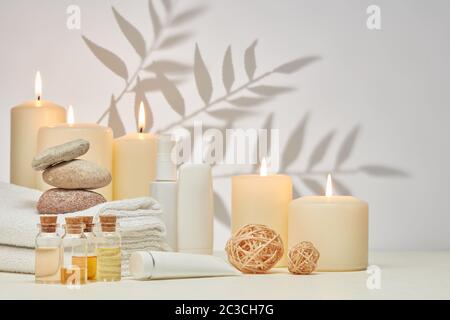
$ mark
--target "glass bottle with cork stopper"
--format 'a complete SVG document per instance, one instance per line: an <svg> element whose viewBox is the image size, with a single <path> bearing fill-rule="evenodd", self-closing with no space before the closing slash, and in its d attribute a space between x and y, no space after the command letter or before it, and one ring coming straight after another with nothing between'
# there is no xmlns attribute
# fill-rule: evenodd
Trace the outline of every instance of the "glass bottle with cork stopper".
<svg viewBox="0 0 450 320"><path fill-rule="evenodd" d="M117 217L114 215L107 214L99 216L100 224L100 230L97 240L97 281L121 281L121 238L120 234L117 230Z"/></svg>
<svg viewBox="0 0 450 320"><path fill-rule="evenodd" d="M60 270L62 262L61 242L62 242L61 238L57 233L57 215L44 215L40 217L40 224L38 224L39 231L35 241L35 283L54 284L60 282Z"/></svg>
<svg viewBox="0 0 450 320"><path fill-rule="evenodd" d="M87 279L87 239L83 232L84 226L80 217L65 217L65 233L62 239L62 245L64 254L63 265L61 269L61 283L63 284L72 285L85 284Z"/></svg>
<svg viewBox="0 0 450 320"><path fill-rule="evenodd" d="M96 254L97 241L96 236L94 232L94 228L95 224L93 222L93 216L82 216L81 219L84 226L84 230L83 231L85 236L87 240L87 279L90 281L96 281L97 265L97 252Z"/></svg>

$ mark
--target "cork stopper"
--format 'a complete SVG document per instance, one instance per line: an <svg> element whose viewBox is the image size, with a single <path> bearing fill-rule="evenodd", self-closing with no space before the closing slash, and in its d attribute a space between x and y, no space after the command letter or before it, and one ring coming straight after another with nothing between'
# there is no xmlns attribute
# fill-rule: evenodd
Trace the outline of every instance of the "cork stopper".
<svg viewBox="0 0 450 320"><path fill-rule="evenodd" d="M82 232L83 230L83 223L81 217L65 217L66 227L66 231L71 234L78 234Z"/></svg>
<svg viewBox="0 0 450 320"><path fill-rule="evenodd" d="M98 218L100 219L101 230L104 232L115 232L116 230L116 225L117 217L114 215L102 215Z"/></svg>
<svg viewBox="0 0 450 320"><path fill-rule="evenodd" d="M41 215L40 217L41 231L44 232L48 233L52 233L56 232L57 224L57 216L55 215Z"/></svg>
<svg viewBox="0 0 450 320"><path fill-rule="evenodd" d="M84 232L92 232L93 230L94 225L93 220L93 216L84 216L80 218L82 219L81 220L84 225Z"/></svg>

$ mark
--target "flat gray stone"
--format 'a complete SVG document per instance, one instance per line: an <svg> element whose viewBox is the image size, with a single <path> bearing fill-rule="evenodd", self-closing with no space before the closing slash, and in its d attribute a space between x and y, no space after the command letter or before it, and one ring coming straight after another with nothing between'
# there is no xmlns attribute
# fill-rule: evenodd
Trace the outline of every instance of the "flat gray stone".
<svg viewBox="0 0 450 320"><path fill-rule="evenodd" d="M106 201L104 197L96 192L84 190L50 189L42 194L37 204L37 211L41 214L60 214L76 212L90 208Z"/></svg>
<svg viewBox="0 0 450 320"><path fill-rule="evenodd" d="M87 153L91 144L86 140L82 139L78 139L66 143L49 148L44 150L39 154L35 156L32 162L32 168L37 171L41 171L46 169L51 166L65 161L69 161L81 156Z"/></svg>
<svg viewBox="0 0 450 320"><path fill-rule="evenodd" d="M46 169L43 173L43 180L48 184L56 188L71 189L96 189L104 187L110 184L112 179L111 174L104 168L94 163L85 160L77 159L57 164Z"/></svg>

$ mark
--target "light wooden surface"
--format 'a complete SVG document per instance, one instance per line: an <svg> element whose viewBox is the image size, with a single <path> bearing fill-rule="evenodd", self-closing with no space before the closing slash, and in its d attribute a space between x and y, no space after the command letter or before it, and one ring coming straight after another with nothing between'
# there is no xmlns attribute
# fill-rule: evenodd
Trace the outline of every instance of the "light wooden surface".
<svg viewBox="0 0 450 320"><path fill-rule="evenodd" d="M370 264L381 268L381 289L368 289L366 282L370 275L366 272L328 273L319 273L308 276L293 276L283 269L278 269L267 275L248 275L236 277L171 280L145 281L124 280L118 283L93 283L71 290L61 285L38 285L34 283L34 277L30 275L0 273L0 299L450 299L450 252L391 252L387 253L371 253Z"/></svg>

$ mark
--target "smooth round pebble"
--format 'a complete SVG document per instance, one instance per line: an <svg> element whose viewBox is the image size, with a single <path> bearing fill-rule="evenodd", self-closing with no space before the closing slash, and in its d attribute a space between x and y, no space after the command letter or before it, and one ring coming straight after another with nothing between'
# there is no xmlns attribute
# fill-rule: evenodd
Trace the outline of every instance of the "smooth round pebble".
<svg viewBox="0 0 450 320"><path fill-rule="evenodd" d="M46 183L56 188L71 189L96 189L104 187L110 184L112 179L111 174L104 168L94 163L84 160L77 159L61 163L54 166L50 167L43 172L43 178Z"/></svg>
<svg viewBox="0 0 450 320"><path fill-rule="evenodd" d="M35 156L32 162L32 166L34 170L39 171L45 170L47 168L58 163L75 159L87 153L89 149L90 145L88 141L83 139L78 139L66 143L49 148L44 150L39 154Z"/></svg>
<svg viewBox="0 0 450 320"><path fill-rule="evenodd" d="M75 212L87 209L107 201L102 195L92 191L82 190L68 190L55 188L48 190L42 194L37 204L37 211L41 214L61 214Z"/></svg>

